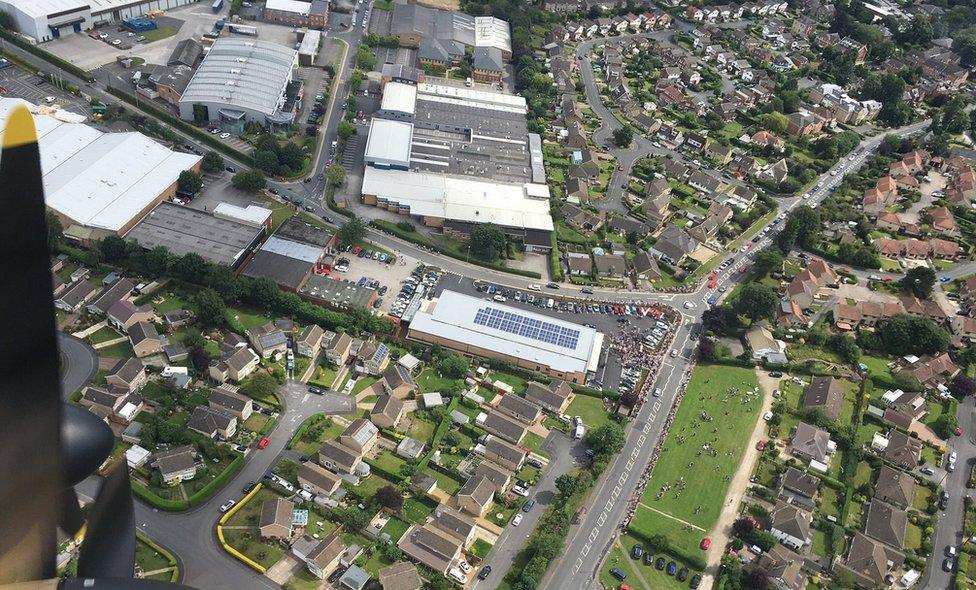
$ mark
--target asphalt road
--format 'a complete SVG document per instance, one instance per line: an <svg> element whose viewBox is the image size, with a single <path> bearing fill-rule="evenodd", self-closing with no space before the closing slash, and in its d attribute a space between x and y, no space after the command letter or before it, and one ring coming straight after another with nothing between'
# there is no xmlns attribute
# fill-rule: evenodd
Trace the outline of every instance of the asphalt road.
<svg viewBox="0 0 976 590"><path fill-rule="evenodd" d="M98 356L96 352L87 342L62 332L58 332L58 343L62 359L62 394L66 398L89 382L98 370Z"/></svg>

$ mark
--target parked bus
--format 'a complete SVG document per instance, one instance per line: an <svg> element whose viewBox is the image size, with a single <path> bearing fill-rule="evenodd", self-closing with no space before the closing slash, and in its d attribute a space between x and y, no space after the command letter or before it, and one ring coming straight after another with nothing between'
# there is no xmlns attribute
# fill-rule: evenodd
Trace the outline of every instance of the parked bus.
<svg viewBox="0 0 976 590"><path fill-rule="evenodd" d="M223 5L223 0L214 0L213 4L212 5L212 10L214 13L218 13L221 9Z"/></svg>

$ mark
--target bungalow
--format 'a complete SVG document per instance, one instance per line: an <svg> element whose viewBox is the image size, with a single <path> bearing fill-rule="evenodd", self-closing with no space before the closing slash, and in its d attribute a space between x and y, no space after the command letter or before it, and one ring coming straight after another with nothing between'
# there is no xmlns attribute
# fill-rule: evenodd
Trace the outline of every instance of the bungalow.
<svg viewBox="0 0 976 590"><path fill-rule="evenodd" d="M633 273L638 281L652 282L661 278L662 273L656 260L651 254L645 251L638 251L635 256L632 262Z"/></svg>
<svg viewBox="0 0 976 590"><path fill-rule="evenodd" d="M905 538L908 520L907 512L897 508L877 498L873 498L868 505L864 526L864 535L874 539L898 550L904 549Z"/></svg>
<svg viewBox="0 0 976 590"><path fill-rule="evenodd" d="M798 496L810 502L816 497L819 491L821 483L820 479L804 471L799 470L793 467L788 467L780 479L780 488L779 495L789 502L791 502L794 496Z"/></svg>
<svg viewBox="0 0 976 590"><path fill-rule="evenodd" d="M399 540L398 547L408 556L438 573L446 575L460 555L464 542L452 534L439 529L430 523L422 525L413 525Z"/></svg>
<svg viewBox="0 0 976 590"><path fill-rule="evenodd" d="M862 587L867 588L881 587L889 585L888 579L893 575L894 571L904 563L905 555L860 533L854 533L847 556L843 561L839 561L835 566L841 570L850 573L854 581Z"/></svg>
<svg viewBox="0 0 976 590"><path fill-rule="evenodd" d="M291 537L293 516L295 504L288 500L280 497L263 502L258 525L261 538L265 540L276 540L288 543Z"/></svg>
<svg viewBox="0 0 976 590"><path fill-rule="evenodd" d="M569 404L573 397L572 389L565 381L559 380L553 380L548 386L534 381L527 382L525 394L525 399L540 406L544 409L557 414L562 413Z"/></svg>
<svg viewBox="0 0 976 590"><path fill-rule="evenodd" d="M527 425L531 425L538 421L542 414L542 410L540 406L528 400L513 393L500 396L500 401L496 404L496 408L515 419L524 423Z"/></svg>
<svg viewBox="0 0 976 590"><path fill-rule="evenodd" d="M126 390L113 387L104 388L93 386L88 386L83 391L79 403L104 421L109 421L125 425L129 425L144 407L142 398L137 395Z"/></svg>
<svg viewBox="0 0 976 590"><path fill-rule="evenodd" d="M820 410L830 421L835 421L839 418L844 396L839 380L833 377L823 377L819 376L813 378L809 385L805 388L801 402L802 410Z"/></svg>
<svg viewBox="0 0 976 590"><path fill-rule="evenodd" d="M877 479L874 486L874 497L888 503L904 509L912 506L916 487L916 480L909 474L892 468L886 465L882 465Z"/></svg>
<svg viewBox="0 0 976 590"><path fill-rule="evenodd" d="M219 436L225 440L231 439L237 431L237 417L223 410L205 406L197 406L194 410L186 424L186 428L204 435L211 439Z"/></svg>
<svg viewBox="0 0 976 590"><path fill-rule="evenodd" d="M619 277L625 275L627 271L627 267L626 258L620 254L603 254L601 255L594 255L594 264L598 275L606 277Z"/></svg>
<svg viewBox="0 0 976 590"><path fill-rule="evenodd" d="M917 467L921 458L922 444L920 440L909 436L898 430L891 430L888 435L887 442L882 454L885 459L894 463L906 469L913 469Z"/></svg>
<svg viewBox="0 0 976 590"><path fill-rule="evenodd" d="M247 420L251 415L253 411L253 401L250 397L240 394L231 386L226 386L222 385L213 389L210 394L208 401L209 405L212 409L221 410L235 417L242 422Z"/></svg>
<svg viewBox="0 0 976 590"><path fill-rule="evenodd" d="M342 556L346 553L346 547L341 538L338 531L333 531L331 534L320 540L308 535L303 536L292 545L292 552L299 561L304 563L310 573L322 580L326 579L339 567Z"/></svg>
<svg viewBox="0 0 976 590"><path fill-rule="evenodd" d="M402 561L378 570L379 581L383 590L421 590L423 586L421 579L416 566L408 562ZM555 0L564 4L567 0ZM553 2L545 2L546 6L550 5ZM576 0L568 0L575 4Z"/></svg>
<svg viewBox="0 0 976 590"><path fill-rule="evenodd" d="M496 410L492 410L485 419L483 426L490 433L496 435L513 444L520 444L526 433L526 429L524 425L508 417L508 415Z"/></svg>
<svg viewBox="0 0 976 590"><path fill-rule="evenodd" d="M802 459L824 463L832 452L833 444L827 431L808 424L804 422L799 422L788 447L789 453Z"/></svg>
<svg viewBox="0 0 976 590"><path fill-rule="evenodd" d="M99 315L105 315L110 307L128 295L135 285L130 279L122 278L107 286L86 306L86 312Z"/></svg>
<svg viewBox="0 0 976 590"><path fill-rule="evenodd" d="M137 306L129 300L122 299L111 306L106 314L109 324L118 330L123 331L127 331L129 327L138 322L150 322L155 318L151 307L147 306Z"/></svg>
<svg viewBox="0 0 976 590"><path fill-rule="evenodd" d="M569 274L573 276L579 276L590 275L592 272L592 261L589 253L567 252L565 259L566 266Z"/></svg>
<svg viewBox="0 0 976 590"><path fill-rule="evenodd" d="M54 304L57 308L70 313L80 311L84 305L94 297L97 292L97 288L86 279L80 279L66 289L55 299Z"/></svg>
<svg viewBox="0 0 976 590"><path fill-rule="evenodd" d="M435 508L430 524L434 527L455 537L461 541L463 547L467 547L475 541L477 526L474 520L466 515L445 505L441 504Z"/></svg>
<svg viewBox="0 0 976 590"><path fill-rule="evenodd" d="M299 485L302 489L316 495L330 496L338 490L341 485L342 479L318 464L310 461L299 464L297 476Z"/></svg>
<svg viewBox="0 0 976 590"><path fill-rule="evenodd" d="M400 399L389 395L378 395L370 414L370 421L380 428L396 429L403 416L404 404Z"/></svg>
<svg viewBox="0 0 976 590"><path fill-rule="evenodd" d="M457 493L456 496L459 507L464 511L476 517L482 517L488 511L493 501L495 490L495 486L488 478L481 475L473 475Z"/></svg>
<svg viewBox="0 0 976 590"><path fill-rule="evenodd" d="M162 352L162 341L153 324L146 322L137 322L129 327L127 331L131 345L136 356L140 358Z"/></svg>
<svg viewBox="0 0 976 590"><path fill-rule="evenodd" d="M920 358L916 357L906 357L899 367L897 373L905 373L914 377L924 386L933 389L943 384L957 375L960 371L959 367L951 360L948 353L941 353L934 356L927 355Z"/></svg>

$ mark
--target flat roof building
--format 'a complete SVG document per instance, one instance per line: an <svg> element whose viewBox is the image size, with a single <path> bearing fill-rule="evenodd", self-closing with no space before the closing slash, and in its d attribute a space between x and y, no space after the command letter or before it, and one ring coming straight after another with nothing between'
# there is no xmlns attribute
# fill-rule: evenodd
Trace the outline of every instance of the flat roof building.
<svg viewBox="0 0 976 590"><path fill-rule="evenodd" d="M180 256L193 252L211 262L235 267L243 261L265 234L265 228L216 217L209 213L164 201L125 235L126 239L133 240L146 249L164 246L175 255Z"/></svg>
<svg viewBox="0 0 976 590"><path fill-rule="evenodd" d="M507 21L488 16L475 17L461 12L436 9L412 4L396 4L392 17L391 34L397 36L402 44L407 45L418 46L423 39L435 40L442 45L457 44L467 47L497 47L508 59L512 52L510 28Z"/></svg>
<svg viewBox="0 0 976 590"><path fill-rule="evenodd" d="M0 10L10 15L17 31L40 42L51 40L88 30L97 24L115 22L124 19L141 17L153 9L170 9L190 4L199 0L0 0Z"/></svg>
<svg viewBox="0 0 976 590"><path fill-rule="evenodd" d="M253 39L219 38L211 47L185 90L179 103L180 117L186 120L217 123L243 127L244 122L255 122L261 125L289 125L294 119L295 111L286 111L287 92L298 64L298 50L275 43Z"/></svg>
<svg viewBox="0 0 976 590"><path fill-rule="evenodd" d="M0 119L5 120L9 111L18 104L24 104L32 111L37 133L46 206L58 215L66 229L73 225L92 229L96 238L113 234L122 235L160 203L175 196L179 174L186 170L199 170L202 156L175 152L139 132L107 133L84 124L85 117L66 111L33 105L20 99L0 98Z"/></svg>
<svg viewBox="0 0 976 590"><path fill-rule="evenodd" d="M283 288L295 292L299 291L308 279L325 254L325 248L332 243L333 234L327 230L313 226L297 216L293 216L284 222L274 234L264 243L258 249L242 271L243 275L258 278L270 278Z"/></svg>
<svg viewBox="0 0 976 590"><path fill-rule="evenodd" d="M338 281L329 277L313 274L305 282L299 292L302 297L316 303L339 309L370 308L377 296L376 290L361 286L355 283Z"/></svg>
<svg viewBox="0 0 976 590"><path fill-rule="evenodd" d="M426 302L410 323L408 338L429 343L436 343L471 355L506 360L524 368L537 371L575 383L584 383L588 372L596 370L605 335L591 328L529 311L487 301L445 289L438 298Z"/></svg>

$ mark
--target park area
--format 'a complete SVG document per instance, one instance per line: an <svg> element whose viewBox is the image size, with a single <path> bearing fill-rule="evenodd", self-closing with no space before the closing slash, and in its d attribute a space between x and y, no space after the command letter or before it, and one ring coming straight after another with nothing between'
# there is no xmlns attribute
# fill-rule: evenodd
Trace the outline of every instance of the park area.
<svg viewBox="0 0 976 590"><path fill-rule="evenodd" d="M750 369L716 365L699 365L692 375L687 391L680 406L631 526L633 530L645 536L664 535L673 548L694 555L702 538L708 535L719 517L729 484L740 463L748 437L755 425L762 402L762 397L754 371Z"/></svg>

